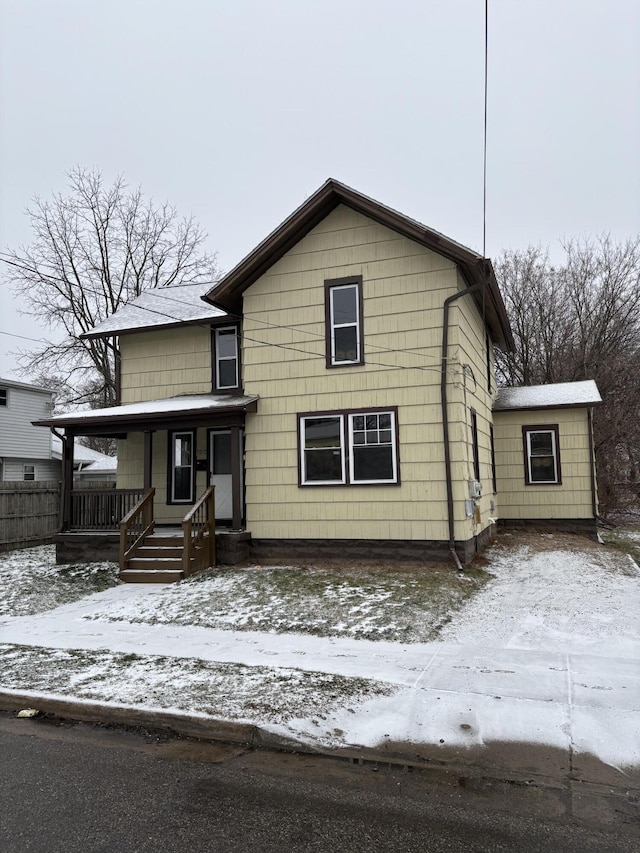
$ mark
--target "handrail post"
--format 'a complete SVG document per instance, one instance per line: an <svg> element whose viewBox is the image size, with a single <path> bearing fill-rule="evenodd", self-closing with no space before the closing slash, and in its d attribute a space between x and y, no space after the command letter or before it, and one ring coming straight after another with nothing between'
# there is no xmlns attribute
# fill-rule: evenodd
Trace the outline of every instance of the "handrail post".
<svg viewBox="0 0 640 853"><path fill-rule="evenodd" d="M213 486L208 501L208 513L207 511L209 534L209 566L212 567L216 565L215 519L215 486Z"/></svg>
<svg viewBox="0 0 640 853"><path fill-rule="evenodd" d="M184 544L183 549L182 565L183 569L184 577L188 577L190 568L191 558L191 549L192 545L191 538L191 517L186 517L182 523Z"/></svg>

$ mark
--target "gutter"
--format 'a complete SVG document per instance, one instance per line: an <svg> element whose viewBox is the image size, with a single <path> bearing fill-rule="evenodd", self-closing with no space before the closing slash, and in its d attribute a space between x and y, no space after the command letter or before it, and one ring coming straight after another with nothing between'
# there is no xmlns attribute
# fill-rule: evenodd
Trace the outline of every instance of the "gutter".
<svg viewBox="0 0 640 853"><path fill-rule="evenodd" d="M447 502L448 529L449 535L449 550L458 571L463 572L463 567L455 549L454 508L449 430L447 388L447 365L449 322L449 308L452 303L463 296L476 292L482 288L483 284L476 284L447 298L444 303L442 338L441 375L441 401L443 432Z"/></svg>

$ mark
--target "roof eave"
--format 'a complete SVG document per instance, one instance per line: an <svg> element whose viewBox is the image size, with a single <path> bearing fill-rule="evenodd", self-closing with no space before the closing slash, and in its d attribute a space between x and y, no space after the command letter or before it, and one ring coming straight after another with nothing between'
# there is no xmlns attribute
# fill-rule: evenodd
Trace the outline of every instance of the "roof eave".
<svg viewBox="0 0 640 853"><path fill-rule="evenodd" d="M340 204L344 204L385 226L447 257L459 265L467 279L474 284L487 280L489 298L484 305L495 342L506 351L512 351L515 346L503 302L491 263L473 251L333 179L329 179L271 233L215 286L201 298L205 301L224 310L238 314L242 314L242 293L334 209Z"/></svg>

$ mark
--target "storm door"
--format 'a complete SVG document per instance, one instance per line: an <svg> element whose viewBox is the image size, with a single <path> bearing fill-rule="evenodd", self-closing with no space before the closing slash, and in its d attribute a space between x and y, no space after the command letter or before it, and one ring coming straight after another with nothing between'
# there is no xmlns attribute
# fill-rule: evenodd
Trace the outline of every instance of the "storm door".
<svg viewBox="0 0 640 853"><path fill-rule="evenodd" d="M234 466L232 462L232 449L231 430L217 430L210 432L210 484L215 486L215 510L217 522L230 523L233 517L233 496L234 492L233 471L235 469L239 481L234 485L242 494L242 439L240 443L238 464Z"/></svg>

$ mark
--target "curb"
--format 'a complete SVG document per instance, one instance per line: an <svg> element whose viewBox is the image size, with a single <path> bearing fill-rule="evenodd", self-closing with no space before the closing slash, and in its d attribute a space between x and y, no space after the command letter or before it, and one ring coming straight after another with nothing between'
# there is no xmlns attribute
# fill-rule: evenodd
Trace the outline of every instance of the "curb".
<svg viewBox="0 0 640 853"><path fill-rule="evenodd" d="M39 712L73 721L160 730L182 736L206 741L221 742L258 750L306 754L348 761L352 763L381 765L409 771L424 771L464 786L473 781L496 781L536 788L566 790L576 785L586 788L605 784L611 791L640 792L640 785L628 778L611 776L610 767L601 779L598 773L581 774L579 769L570 767L570 756L562 750L543 749L544 757L552 754L557 763L566 761L566 768L558 764L562 772L554 773L550 767L543 769L534 760L540 748L523 744L510 744L506 755L515 755L517 766L508 766L498 748L483 747L480 751L461 748L446 750L430 744L386 744L380 747L347 747L327 748L319 747L268 730L256 724L231 722L208 717L112 704L96 703L0 690L0 711L14 712L35 706Z"/></svg>

